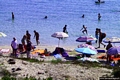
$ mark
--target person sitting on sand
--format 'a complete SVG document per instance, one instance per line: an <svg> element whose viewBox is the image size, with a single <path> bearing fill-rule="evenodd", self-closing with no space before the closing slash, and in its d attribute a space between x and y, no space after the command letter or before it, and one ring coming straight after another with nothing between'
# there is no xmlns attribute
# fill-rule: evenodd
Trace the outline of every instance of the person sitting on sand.
<svg viewBox="0 0 120 80"><path fill-rule="evenodd" d="M110 41L109 40L107 47L106 45L106 50L111 49L109 48L113 47Z"/></svg>
<svg viewBox="0 0 120 80"><path fill-rule="evenodd" d="M112 46L111 42L109 40L107 47L106 45L106 50L109 50ZM107 62L110 62L111 60L111 55L107 54Z"/></svg>
<svg viewBox="0 0 120 80"><path fill-rule="evenodd" d="M83 27L80 31L83 30L82 33L85 34L84 32L86 32L87 35L87 26L86 28L84 24Z"/></svg>

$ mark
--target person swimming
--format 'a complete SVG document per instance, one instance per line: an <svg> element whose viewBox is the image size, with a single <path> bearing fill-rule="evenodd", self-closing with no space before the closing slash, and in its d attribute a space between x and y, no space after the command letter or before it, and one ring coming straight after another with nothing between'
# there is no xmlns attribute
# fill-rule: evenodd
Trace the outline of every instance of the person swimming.
<svg viewBox="0 0 120 80"><path fill-rule="evenodd" d="M49 17L45 16L44 19L47 19Z"/></svg>
<svg viewBox="0 0 120 80"><path fill-rule="evenodd" d="M83 13L82 18L84 18L84 14Z"/></svg>
<svg viewBox="0 0 120 80"><path fill-rule="evenodd" d="M98 14L98 20L102 19L101 18L101 16L99 12Z"/></svg>

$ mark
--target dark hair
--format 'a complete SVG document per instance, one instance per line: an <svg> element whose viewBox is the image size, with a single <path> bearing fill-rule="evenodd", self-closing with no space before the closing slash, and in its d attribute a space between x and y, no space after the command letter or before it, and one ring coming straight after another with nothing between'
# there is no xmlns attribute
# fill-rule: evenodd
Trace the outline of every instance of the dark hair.
<svg viewBox="0 0 120 80"><path fill-rule="evenodd" d="M111 41L108 41L108 43L111 43Z"/></svg>

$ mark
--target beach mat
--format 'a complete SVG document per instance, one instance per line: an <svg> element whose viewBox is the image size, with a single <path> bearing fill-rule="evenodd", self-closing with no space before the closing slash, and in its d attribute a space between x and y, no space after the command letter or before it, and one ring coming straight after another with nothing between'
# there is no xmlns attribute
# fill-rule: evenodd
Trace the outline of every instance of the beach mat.
<svg viewBox="0 0 120 80"><path fill-rule="evenodd" d="M97 50L98 53L106 53L106 51L104 50Z"/></svg>
<svg viewBox="0 0 120 80"><path fill-rule="evenodd" d="M40 54L44 54L44 50L42 49L38 49L31 52L33 54L39 53Z"/></svg>

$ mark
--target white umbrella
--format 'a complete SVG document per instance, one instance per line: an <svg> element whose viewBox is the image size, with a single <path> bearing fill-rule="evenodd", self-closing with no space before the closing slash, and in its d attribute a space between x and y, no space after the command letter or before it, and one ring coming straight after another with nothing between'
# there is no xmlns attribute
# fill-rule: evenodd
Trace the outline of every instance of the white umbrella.
<svg viewBox="0 0 120 80"><path fill-rule="evenodd" d="M114 44L115 47L115 43L120 43L120 38L118 37L113 37L111 38L105 38L103 41L103 42L108 43L109 41Z"/></svg>
<svg viewBox="0 0 120 80"><path fill-rule="evenodd" d="M108 43L110 41L112 43L120 43L120 38L116 37L111 37L113 38L105 38L103 41L103 42Z"/></svg>
<svg viewBox="0 0 120 80"><path fill-rule="evenodd" d="M7 35L5 33L1 32L0 33L0 37L6 37Z"/></svg>
<svg viewBox="0 0 120 80"><path fill-rule="evenodd" d="M67 34L63 32L56 32L51 35L51 36L59 39L58 46L59 48L60 39L69 37L68 34Z"/></svg>

